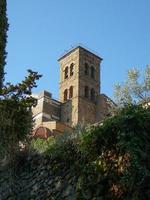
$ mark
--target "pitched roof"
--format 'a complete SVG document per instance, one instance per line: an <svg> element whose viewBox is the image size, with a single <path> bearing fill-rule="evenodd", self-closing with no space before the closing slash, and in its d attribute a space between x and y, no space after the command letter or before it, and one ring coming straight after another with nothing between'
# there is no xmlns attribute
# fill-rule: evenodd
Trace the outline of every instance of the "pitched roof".
<svg viewBox="0 0 150 200"><path fill-rule="evenodd" d="M62 54L58 60L59 61L67 56L71 53L75 51L75 50L79 48L79 49L83 49L83 50L88 52L88 53L92 54L101 60L103 60L99 55L98 57L97 53L95 53L87 48L84 47L80 45L78 45L70 49L63 54Z"/></svg>
<svg viewBox="0 0 150 200"><path fill-rule="evenodd" d="M41 126L40 126L33 131L33 136L36 137L44 139L48 139L47 138L54 135L52 131L51 132L48 128Z"/></svg>

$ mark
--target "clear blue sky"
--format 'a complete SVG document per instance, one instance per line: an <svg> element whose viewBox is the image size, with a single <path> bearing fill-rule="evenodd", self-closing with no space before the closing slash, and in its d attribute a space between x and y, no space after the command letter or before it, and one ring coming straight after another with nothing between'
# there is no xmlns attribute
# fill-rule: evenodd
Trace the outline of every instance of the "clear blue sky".
<svg viewBox="0 0 150 200"><path fill-rule="evenodd" d="M44 75L38 83L38 87L33 92L38 92L44 89L50 91L54 97L58 98L59 78L59 65L57 60L62 53L78 43L82 43L89 48L97 52L103 59L101 67L101 91L106 94L112 97L114 83L121 82L125 79L127 70L132 67L136 67L141 70L148 64L150 64L150 0L41 0L8 0L8 14L10 27L8 35L8 42L7 49L8 53L6 69L4 70L7 72L6 81L10 81L16 83L22 80L26 74L26 70L30 68Z"/></svg>

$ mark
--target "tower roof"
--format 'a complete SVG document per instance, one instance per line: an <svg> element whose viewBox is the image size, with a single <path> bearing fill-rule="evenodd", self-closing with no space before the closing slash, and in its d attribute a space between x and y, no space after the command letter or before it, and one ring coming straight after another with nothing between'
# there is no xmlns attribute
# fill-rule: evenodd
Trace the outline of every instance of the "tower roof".
<svg viewBox="0 0 150 200"><path fill-rule="evenodd" d="M84 47L80 45L76 45L76 46L70 49L63 54L62 54L58 60L59 61L67 56L73 52L77 49L80 48L78 49L82 49L87 52L91 54L92 54L98 58L98 59L103 60L100 56L97 55L97 53L95 53L87 48L88 47Z"/></svg>

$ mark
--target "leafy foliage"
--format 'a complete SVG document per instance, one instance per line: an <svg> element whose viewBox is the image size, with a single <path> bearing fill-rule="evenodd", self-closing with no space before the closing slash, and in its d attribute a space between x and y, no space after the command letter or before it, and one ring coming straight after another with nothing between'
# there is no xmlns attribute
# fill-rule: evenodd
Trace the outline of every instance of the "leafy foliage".
<svg viewBox="0 0 150 200"><path fill-rule="evenodd" d="M6 56L7 54L5 48L6 50L7 36L8 24L8 20L6 14L6 7L7 5L6 0L1 0L0 3L0 26L1 24L0 33L0 93L1 95L1 90L3 86L4 78L4 67L6 63Z"/></svg>
<svg viewBox="0 0 150 200"><path fill-rule="evenodd" d="M33 123L31 107L36 105L36 100L31 96L32 88L36 86L36 81L42 76L35 72L28 70L28 75L25 80L18 84L14 85L10 83L4 84L4 69L6 62L6 54L7 56L6 49L7 40L8 20L6 14L6 0L0 0L0 26L1 24L0 33L0 139L0 164L4 166L9 163L9 167L7 171L11 180L11 184L10 188L14 194L17 192L15 187L16 163L17 154L20 149L20 144L23 145L23 143L27 138L27 136L32 132Z"/></svg>
<svg viewBox="0 0 150 200"><path fill-rule="evenodd" d="M76 157L74 157L77 151L76 150L76 143L78 136L78 134L69 133L65 132L63 134L48 138L47 140L38 138L32 139L30 147L31 150L35 150L37 152L41 154L42 153L47 156L51 158L52 160L66 162L67 159L67 165L71 165L68 163L74 162L75 158Z"/></svg>
<svg viewBox="0 0 150 200"><path fill-rule="evenodd" d="M45 150L46 152L48 148L49 150L53 148L55 145L55 141L54 137L49 137L49 138L45 140L46 139L34 138L32 140L30 146L31 149L33 149L39 153L45 153Z"/></svg>
<svg viewBox="0 0 150 200"><path fill-rule="evenodd" d="M145 200L150 199L150 187L148 186L150 182L150 161L149 157L150 147L150 108L145 108L135 105L133 106L129 106L119 110L117 114L105 120L101 125L85 129L84 129L82 133L78 134L74 137L68 135L65 140L63 138L62 142L58 142L57 136L54 140L54 144L48 145L44 152L52 159L56 166L66 166L75 172L78 179L76 189L79 199L87 199L98 198L112 200L112 199L137 200Z"/></svg>
<svg viewBox="0 0 150 200"><path fill-rule="evenodd" d="M146 105L150 100L150 66L147 66L145 69L144 73L143 78L140 76L140 72L136 69L132 69L128 71L128 73L127 80L122 84L116 84L115 86L114 95L116 99L117 104L121 106L123 106L127 104L136 104L141 102Z"/></svg>
<svg viewBox="0 0 150 200"><path fill-rule="evenodd" d="M150 109L145 109L139 106L130 106L123 109L116 115L108 119L104 122L102 126L94 128L94 131L83 134L81 142L81 148L82 154L84 154L91 163L95 163L96 170L99 167L99 173L105 177L107 181L106 181L109 187L107 189L113 193L115 198L122 199L149 199L148 192L150 188L144 191L145 195L141 198L141 194L144 182L150 181L149 177L150 173L149 157L150 145L150 134L149 130L150 126ZM109 198L113 198L113 196Z"/></svg>
<svg viewBox="0 0 150 200"><path fill-rule="evenodd" d="M7 56L6 49L7 40L8 22L6 11L7 4L6 0L0 0L0 22L1 26L0 31L0 139L1 137L0 144L0 156L9 156L11 159L15 153L19 148L19 143L25 139L27 135L31 133L33 124L32 116L31 107L36 105L36 100L31 96L32 88L36 86L36 81L42 76L35 72L28 70L28 75L25 80L18 84L14 85L10 83L4 84L4 69L6 62L6 54Z"/></svg>
<svg viewBox="0 0 150 200"><path fill-rule="evenodd" d="M19 148L19 142L23 141L27 136L31 133L33 125L32 114L31 108L36 105L36 99L34 99L31 95L31 91L33 87L36 87L36 83L35 81L39 79L41 76L36 72L29 70L29 74L21 84L15 85L15 86L9 83L8 83L2 91L2 93L0 103L0 139L1 137L0 144L0 155L11 155L16 152Z"/></svg>

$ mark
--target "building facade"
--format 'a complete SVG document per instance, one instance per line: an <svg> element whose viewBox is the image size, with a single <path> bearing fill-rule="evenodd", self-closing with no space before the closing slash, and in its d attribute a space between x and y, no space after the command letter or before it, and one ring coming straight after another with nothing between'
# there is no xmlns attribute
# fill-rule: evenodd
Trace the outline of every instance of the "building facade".
<svg viewBox="0 0 150 200"><path fill-rule="evenodd" d="M52 96L49 92L45 91L35 96L38 100L38 104L33 110L33 114L35 121L35 128L40 126L44 126L49 129L53 132L62 132L66 130L71 131L73 127L80 123L89 124L93 124L98 122L104 119L104 117L108 114L110 105L109 103L110 99L100 91L101 87L100 73L102 58L90 51L80 46L77 46L59 58L60 70L59 95L59 101L52 99ZM57 124L57 127L52 126L52 124Z"/></svg>

